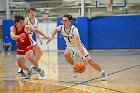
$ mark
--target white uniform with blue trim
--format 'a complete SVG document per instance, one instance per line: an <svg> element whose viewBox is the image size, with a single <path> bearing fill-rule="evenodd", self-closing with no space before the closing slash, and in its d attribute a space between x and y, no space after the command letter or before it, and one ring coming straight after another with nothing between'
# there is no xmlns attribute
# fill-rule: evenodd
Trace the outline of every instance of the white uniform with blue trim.
<svg viewBox="0 0 140 93"><path fill-rule="evenodd" d="M66 49L66 50L70 51L71 55L72 56L73 56L77 53L80 52L79 48L78 47L77 40L76 40L78 36L80 38L78 30L78 28L73 25L71 25L70 29L67 29L63 26L65 25L60 25L56 28L60 31L61 31L61 33L63 36L67 46ZM90 55L89 54L83 44L82 44L84 52L83 53L84 57L85 55L86 60L91 59Z"/></svg>
<svg viewBox="0 0 140 93"><path fill-rule="evenodd" d="M27 25L29 25L34 28L36 28L38 25L38 21L35 17L34 22L34 23L31 22L29 18L30 17L26 17L27 23ZM31 38L33 42L33 46L36 46L37 45L36 41L33 40L32 35L33 37L33 32L31 30L29 33L29 37Z"/></svg>

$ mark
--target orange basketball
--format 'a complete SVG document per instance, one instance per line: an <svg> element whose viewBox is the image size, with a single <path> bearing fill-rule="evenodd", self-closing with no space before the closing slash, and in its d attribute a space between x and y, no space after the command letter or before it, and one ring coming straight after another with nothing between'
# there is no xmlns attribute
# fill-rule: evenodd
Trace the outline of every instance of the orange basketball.
<svg viewBox="0 0 140 93"><path fill-rule="evenodd" d="M86 69L86 63L84 62L77 62L75 63L73 68L75 72L79 73L83 73Z"/></svg>

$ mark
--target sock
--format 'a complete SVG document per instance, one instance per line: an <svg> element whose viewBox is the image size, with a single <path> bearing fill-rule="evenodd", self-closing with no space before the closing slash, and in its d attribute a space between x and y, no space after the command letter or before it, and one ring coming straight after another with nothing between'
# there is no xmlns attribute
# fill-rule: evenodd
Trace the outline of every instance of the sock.
<svg viewBox="0 0 140 93"><path fill-rule="evenodd" d="M101 69L101 73L105 72L103 71L105 70Z"/></svg>
<svg viewBox="0 0 140 93"><path fill-rule="evenodd" d="M19 67L18 72L21 72L23 69Z"/></svg>

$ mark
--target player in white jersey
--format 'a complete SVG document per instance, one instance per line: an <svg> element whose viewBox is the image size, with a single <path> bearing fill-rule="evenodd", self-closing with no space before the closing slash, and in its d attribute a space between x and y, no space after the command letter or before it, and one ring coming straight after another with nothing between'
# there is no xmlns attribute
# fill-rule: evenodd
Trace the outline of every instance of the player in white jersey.
<svg viewBox="0 0 140 93"><path fill-rule="evenodd" d="M26 24L24 25L29 25L33 27L34 28L38 28L38 20L35 18L36 14L36 9L34 8L29 8L28 13L28 17L26 17L24 23ZM37 45L36 41L33 40L32 36L33 36L33 32L31 30L29 33L30 38L34 41L33 42L33 49L35 53L35 57L34 58L38 63L43 53L39 46ZM17 75L25 76L23 75L25 75L22 69L20 67L18 71L17 70ZM43 43L39 35L35 33L37 37L37 41L38 39L41 45L43 44ZM34 67L33 67L34 69L36 68Z"/></svg>
<svg viewBox="0 0 140 93"><path fill-rule="evenodd" d="M63 25L58 26L53 32L50 38L47 42L47 44L49 43L58 31L62 31L61 32L63 36L67 46L65 51L64 52L64 56L66 60L69 64L73 66L74 64L73 56L77 53L81 58L85 60L85 62L89 64L98 71L101 72L102 76L102 80L107 80L107 73L103 71L99 65L94 62L93 61L90 55L84 46L81 42L78 31L78 28L71 24L72 20L72 16L67 14L66 13L63 17L62 21L63 23ZM75 77L78 75L74 72L73 76L74 74L74 78Z"/></svg>

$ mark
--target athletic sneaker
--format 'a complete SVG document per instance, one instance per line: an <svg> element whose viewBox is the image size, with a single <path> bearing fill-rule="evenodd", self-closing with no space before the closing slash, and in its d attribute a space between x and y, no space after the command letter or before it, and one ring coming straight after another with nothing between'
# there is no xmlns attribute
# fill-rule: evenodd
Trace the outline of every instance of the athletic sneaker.
<svg viewBox="0 0 140 93"><path fill-rule="evenodd" d="M106 72L102 72L102 81L107 81L107 79L108 77Z"/></svg>
<svg viewBox="0 0 140 93"><path fill-rule="evenodd" d="M25 79L30 79L32 74L32 72L30 71L26 74Z"/></svg>
<svg viewBox="0 0 140 93"><path fill-rule="evenodd" d="M37 74L38 72L37 73L37 68L32 66L31 67L32 74Z"/></svg>
<svg viewBox="0 0 140 93"><path fill-rule="evenodd" d="M23 71L22 69L21 71L16 73L16 76L20 76L23 77L27 75L23 72Z"/></svg>
<svg viewBox="0 0 140 93"><path fill-rule="evenodd" d="M73 77L76 78L77 77L77 73L73 71Z"/></svg>
<svg viewBox="0 0 140 93"><path fill-rule="evenodd" d="M7 52L7 55L10 55L10 52Z"/></svg>
<svg viewBox="0 0 140 93"><path fill-rule="evenodd" d="M38 68L36 68L36 71L41 75L39 76L44 77L45 75L44 71L42 69Z"/></svg>

